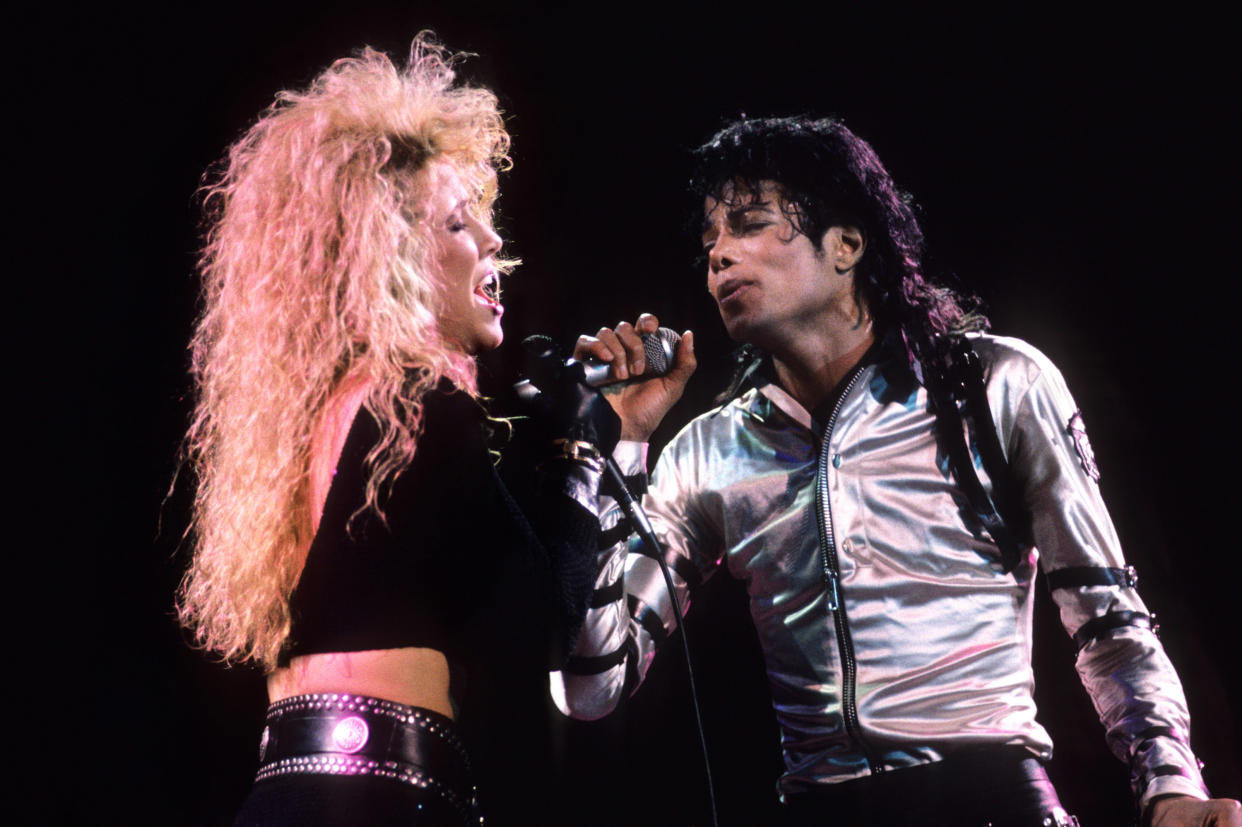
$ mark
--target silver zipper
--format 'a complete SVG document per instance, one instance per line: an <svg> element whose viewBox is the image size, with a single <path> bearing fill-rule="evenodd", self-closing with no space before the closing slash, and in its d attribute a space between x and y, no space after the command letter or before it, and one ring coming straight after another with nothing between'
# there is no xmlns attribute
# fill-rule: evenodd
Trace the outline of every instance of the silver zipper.
<svg viewBox="0 0 1242 827"><path fill-rule="evenodd" d="M821 551L826 590L827 607L834 617L838 644L844 670L843 683L842 710L847 732L855 741L869 767L875 769L875 764L863 743L858 715L856 694L857 666L843 602L840 596L839 564L833 539L831 509L828 493L828 471L830 438L843 403L858 380L863 368L860 364L854 368L845 387L837 399L823 433L817 470L818 518Z"/></svg>

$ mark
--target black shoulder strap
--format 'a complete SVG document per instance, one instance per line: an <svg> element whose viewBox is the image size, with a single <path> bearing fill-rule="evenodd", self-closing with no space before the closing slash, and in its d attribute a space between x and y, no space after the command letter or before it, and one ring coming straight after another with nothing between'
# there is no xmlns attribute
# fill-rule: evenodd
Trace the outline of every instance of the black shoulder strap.
<svg viewBox="0 0 1242 827"><path fill-rule="evenodd" d="M956 336L949 347L950 364L945 371L926 371L941 440L955 476L980 520L996 542L1001 553L1005 573L1013 571L1021 561L1024 542L1029 536L1029 520L1017 485L1005 457L987 398L983 366L969 339ZM978 477L964 434L962 415L971 419L983 465L992 481L992 497L988 495ZM965 399L965 410L959 415L956 398Z"/></svg>

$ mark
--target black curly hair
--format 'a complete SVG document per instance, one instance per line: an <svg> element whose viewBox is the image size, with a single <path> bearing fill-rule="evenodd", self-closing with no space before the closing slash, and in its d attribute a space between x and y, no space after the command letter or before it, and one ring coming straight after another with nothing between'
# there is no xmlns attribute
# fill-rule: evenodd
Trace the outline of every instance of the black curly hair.
<svg viewBox="0 0 1242 827"><path fill-rule="evenodd" d="M817 250L821 250L824 235L831 226L854 226L863 232L866 248L856 270L856 289L882 331L899 333L910 361L942 363L947 335L988 328L987 318L977 309L977 301L929 280L923 270L924 238L908 195L899 190L872 147L838 120L828 117L744 118L730 124L694 152L690 191L701 203L708 197L732 207L755 198L766 180L776 183L781 195L781 209L797 231L807 236Z"/></svg>

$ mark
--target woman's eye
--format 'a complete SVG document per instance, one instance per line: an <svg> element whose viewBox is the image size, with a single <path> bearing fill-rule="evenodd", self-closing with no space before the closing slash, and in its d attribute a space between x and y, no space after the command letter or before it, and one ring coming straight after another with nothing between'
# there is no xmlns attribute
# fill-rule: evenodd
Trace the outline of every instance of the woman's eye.
<svg viewBox="0 0 1242 827"><path fill-rule="evenodd" d="M448 226L449 231L454 233L464 231L467 226L465 222L456 220L450 222Z"/></svg>

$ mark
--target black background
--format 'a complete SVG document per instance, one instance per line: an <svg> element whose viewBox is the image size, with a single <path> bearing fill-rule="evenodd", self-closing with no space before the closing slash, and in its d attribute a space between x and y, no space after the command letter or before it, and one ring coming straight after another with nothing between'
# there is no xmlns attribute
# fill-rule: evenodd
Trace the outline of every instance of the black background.
<svg viewBox="0 0 1242 827"><path fill-rule="evenodd" d="M223 824L247 789L265 697L261 677L248 669L225 669L187 647L171 616L172 594L185 563L186 490L169 488L188 411L185 348L195 310L196 186L203 171L283 87L303 85L332 60L366 43L402 59L416 30L432 27L451 48L477 52L462 74L496 91L510 120L515 168L503 178L499 221L509 249L526 263L507 284L506 345L482 361L485 388L511 381L518 341L539 331L569 346L577 334L652 310L671 326L696 330L701 371L654 441L661 445L719 389L729 346L698 271L682 188L687 152L735 115L837 114L868 140L922 207L933 271L983 298L997 332L1029 339L1062 367L1085 415L1120 535L1185 683L1196 723L1193 739L1216 793L1242 796L1238 719L1242 706L1233 678L1238 632L1233 374L1236 362L1236 51L1223 21L1184 5L1158 14L1006 9L984 13L825 6L813 13L775 4L536 12L522 7L280 3L258 7L228 2L163 11L60 9L18 20L21 42L8 71L15 213L10 288L16 326L12 407L31 418L15 429L24 493L12 500L22 558L45 561L33 578L15 579L11 604L22 608L18 635L38 653L19 682L36 709L55 701L69 746L58 763L34 767L52 789L34 796L41 822ZM595 725L566 725L565 774L548 789L573 798L584 823L704 823L705 804L679 655L669 652L622 715ZM720 576L702 597L690 624L724 824L762 823L779 764L755 642L737 584ZM1127 823L1126 771L1106 754L1101 731L1072 671L1072 653L1043 602L1037 651L1040 706L1059 746L1053 771L1068 805L1091 827Z"/></svg>

